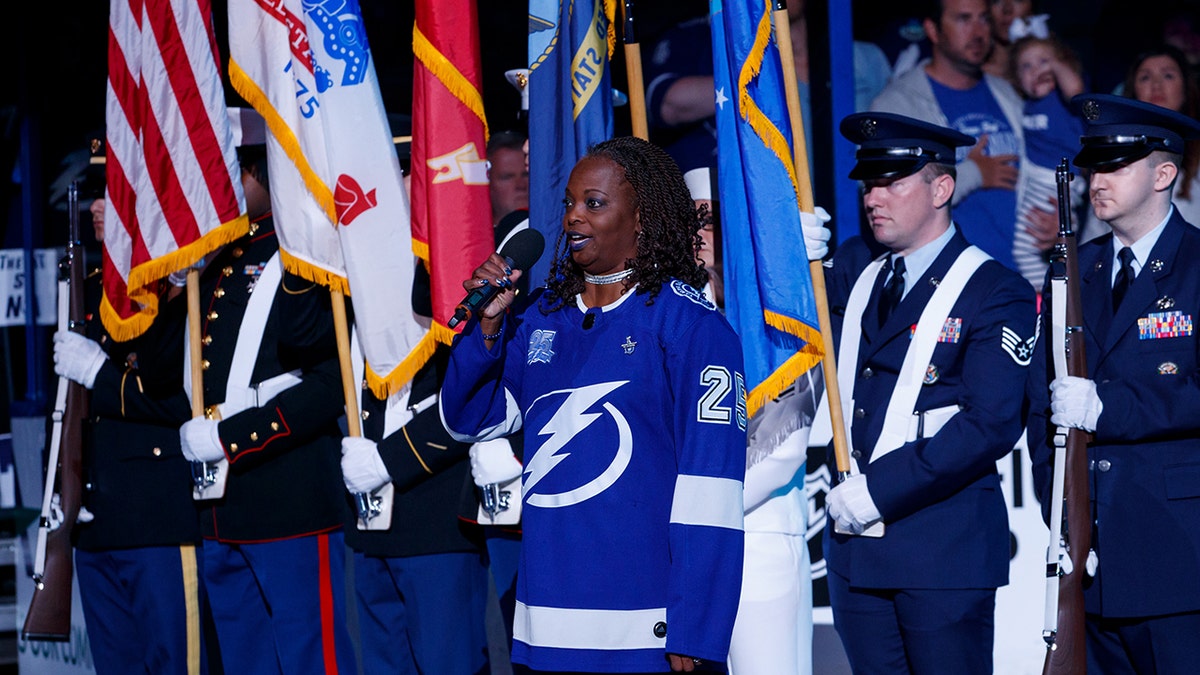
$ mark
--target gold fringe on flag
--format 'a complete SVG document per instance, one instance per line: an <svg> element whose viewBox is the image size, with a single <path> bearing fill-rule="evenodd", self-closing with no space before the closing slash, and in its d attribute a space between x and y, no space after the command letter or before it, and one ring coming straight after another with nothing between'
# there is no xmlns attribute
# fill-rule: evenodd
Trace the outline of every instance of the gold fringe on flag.
<svg viewBox="0 0 1200 675"><path fill-rule="evenodd" d="M481 94L471 82L464 77L457 67L448 59L423 35L418 26L414 25L413 42L414 57L419 61L446 87L448 91L468 109L479 118L483 125L486 143L490 136Z"/></svg>
<svg viewBox="0 0 1200 675"><path fill-rule="evenodd" d="M313 197L324 212L332 225L337 225L338 219L332 192L310 166L293 132L271 105L269 100L265 94L234 60L230 58L229 67L230 79L236 91L257 111L262 115L268 128L294 164Z"/></svg>
<svg viewBox="0 0 1200 675"><path fill-rule="evenodd" d="M349 284L347 278L294 256L281 248L280 253L281 259L284 269L305 279L326 287L333 291L340 291L344 296L350 297Z"/></svg>

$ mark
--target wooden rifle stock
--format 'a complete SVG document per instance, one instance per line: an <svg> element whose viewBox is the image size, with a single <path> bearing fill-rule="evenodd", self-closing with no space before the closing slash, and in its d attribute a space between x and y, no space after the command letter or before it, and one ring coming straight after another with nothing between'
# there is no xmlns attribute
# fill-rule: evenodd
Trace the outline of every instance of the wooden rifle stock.
<svg viewBox="0 0 1200 675"><path fill-rule="evenodd" d="M89 408L88 390L82 385L60 376L58 383L47 462L42 511L40 516L33 577L35 588L22 629L23 640L70 641L73 570L72 534L81 504L83 427ZM60 263L58 329L83 333L85 316L84 289L84 258L80 235L77 186L73 182L68 189L68 204L70 231L64 259Z"/></svg>
<svg viewBox="0 0 1200 675"><path fill-rule="evenodd" d="M1070 573L1064 573L1066 566L1047 560L1048 602L1053 603L1052 592L1057 594L1057 619L1053 629L1044 633L1047 649L1043 670L1044 675L1081 674L1086 672L1085 619L1083 581L1087 576L1086 561L1091 544L1091 529L1087 449L1090 434L1078 429L1067 429L1065 443L1056 439L1056 454L1064 453L1064 461L1056 462L1054 495L1062 499L1051 505L1052 533L1051 550L1058 551L1060 531L1068 546ZM1056 171L1059 218L1059 236L1051 257L1051 285L1058 283L1065 292L1057 293L1051 302L1063 302L1065 311L1065 331L1060 331L1063 340L1056 340L1052 330L1047 353L1057 378L1066 375L1087 377L1087 372L1076 241L1071 222L1069 182L1072 178L1067 161L1064 157Z"/></svg>

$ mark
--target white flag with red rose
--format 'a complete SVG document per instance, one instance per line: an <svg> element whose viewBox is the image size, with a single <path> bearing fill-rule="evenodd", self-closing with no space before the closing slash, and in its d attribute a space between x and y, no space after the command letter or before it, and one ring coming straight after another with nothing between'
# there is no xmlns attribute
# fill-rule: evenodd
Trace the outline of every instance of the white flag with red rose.
<svg viewBox="0 0 1200 675"><path fill-rule="evenodd" d="M230 3L230 77L236 90L262 114L268 125L268 158L274 216L285 268L352 296L358 337L366 359L368 384L381 399L399 389L415 372L424 358L409 358L425 332L410 309L414 268L409 207L357 1L347 0L330 13L328 4L306 4L299 0L254 1Z"/></svg>

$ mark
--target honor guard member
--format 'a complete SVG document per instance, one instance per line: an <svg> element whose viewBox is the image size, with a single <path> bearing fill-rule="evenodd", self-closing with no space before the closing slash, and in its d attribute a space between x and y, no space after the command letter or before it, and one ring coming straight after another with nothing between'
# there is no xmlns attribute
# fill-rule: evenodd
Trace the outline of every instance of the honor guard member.
<svg viewBox="0 0 1200 675"><path fill-rule="evenodd" d="M840 247L832 261L828 287L834 327L840 387L851 449L852 475L832 489L826 499L829 523L824 540L833 620L855 673L992 673L996 588L1008 583L1010 531L996 463L1013 449L1022 432L1024 388L1036 320L1033 289L1024 279L972 246L949 214L955 183L955 148L974 145L974 139L955 130L884 112L848 115L840 125L842 135L860 146L850 178L862 181L864 207L874 238L888 250L873 259L862 239L852 239Z"/></svg>
<svg viewBox="0 0 1200 675"><path fill-rule="evenodd" d="M1200 658L1200 517L1200 363L1194 320L1200 313L1200 233L1171 205L1172 188L1180 175L1184 142L1200 137L1200 123L1181 114L1132 99L1097 94L1077 96L1071 103L1087 124L1074 165L1091 172L1089 194L1096 216L1113 230L1078 247L1078 263L1088 377L1053 377L1047 372L1045 339L1040 340L1031 371L1031 415L1029 429L1034 475L1044 512L1049 511L1054 426L1089 431L1089 492L1093 521L1091 578L1084 581L1088 671L1102 673L1193 673Z"/></svg>
<svg viewBox="0 0 1200 675"><path fill-rule="evenodd" d="M204 580L210 599L226 671L258 674L353 673L356 667L351 640L345 622L345 547L342 529L344 489L340 479L338 418L345 412L342 388L327 291L283 270L271 215L265 146L239 147L250 226L250 233L226 245L207 265L201 279L201 321L205 416L189 420L179 429L184 453L192 461L228 460L224 497L202 503L201 525L204 537Z"/></svg>
<svg viewBox="0 0 1200 675"><path fill-rule="evenodd" d="M90 517L81 512L75 530L75 568L93 663L98 675L142 672L185 675L209 672L202 622L208 611L198 576L200 532L197 506L190 496L191 470L180 449L179 426L190 417L189 404L180 389L181 342L177 339L187 306L183 295L168 301L165 292L152 326L135 340L119 343L110 338L100 322L101 276L97 268L86 278L86 337L73 332L57 332L54 337L55 372L90 389L90 418L86 421L83 451L84 481L83 505ZM102 242L105 199L96 199L90 208L97 240Z"/></svg>
<svg viewBox="0 0 1200 675"><path fill-rule="evenodd" d="M479 528L458 518L464 483L470 480L469 445L452 439L441 423L437 403L450 349L441 344L428 362L404 388L382 401L364 384L361 390L363 436L342 438L342 474L348 493L370 493L390 482L394 487L390 529L365 531L357 529L357 504L348 498L346 540L354 552L354 576L363 671L365 675L390 675L398 673L483 673L489 669L486 617L488 593L487 570ZM413 311L423 316L432 316L428 275L420 263L413 291Z"/></svg>

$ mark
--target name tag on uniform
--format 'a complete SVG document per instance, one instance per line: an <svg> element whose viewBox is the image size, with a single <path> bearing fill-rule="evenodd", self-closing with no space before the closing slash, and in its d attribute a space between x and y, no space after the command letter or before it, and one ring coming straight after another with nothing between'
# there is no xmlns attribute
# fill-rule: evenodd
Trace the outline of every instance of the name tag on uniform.
<svg viewBox="0 0 1200 675"><path fill-rule="evenodd" d="M1194 330L1192 315L1177 311L1149 313L1146 317L1138 318L1139 340L1192 336Z"/></svg>

